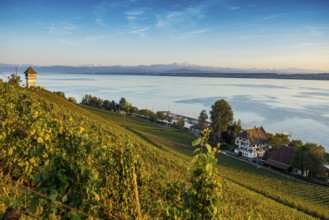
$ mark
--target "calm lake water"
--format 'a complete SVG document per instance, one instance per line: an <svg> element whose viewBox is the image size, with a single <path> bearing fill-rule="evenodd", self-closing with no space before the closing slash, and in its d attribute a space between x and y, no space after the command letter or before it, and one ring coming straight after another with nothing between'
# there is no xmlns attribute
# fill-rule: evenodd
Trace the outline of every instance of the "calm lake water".
<svg viewBox="0 0 329 220"><path fill-rule="evenodd" d="M50 91L64 91L67 97L73 96L80 102L85 93L105 99L118 101L122 96L139 108L147 108L155 111L162 110L169 110L175 113L197 118L200 111L205 108L209 113L212 104L217 100L222 98L228 101L233 108L235 120L242 119L243 129L262 125L267 132L290 132L293 139L300 139L306 142L313 142L322 144L329 153L329 81L295 80L251 79L206 78L192 77L133 76L105 75L84 75L52 74L37 74L37 85L43 86Z"/></svg>

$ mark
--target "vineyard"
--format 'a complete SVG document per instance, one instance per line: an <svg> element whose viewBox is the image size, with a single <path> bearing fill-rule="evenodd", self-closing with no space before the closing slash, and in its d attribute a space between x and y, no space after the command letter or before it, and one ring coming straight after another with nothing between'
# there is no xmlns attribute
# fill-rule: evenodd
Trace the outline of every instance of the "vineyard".
<svg viewBox="0 0 329 220"><path fill-rule="evenodd" d="M62 97L41 88L19 88L0 81L0 216L10 207L17 206L24 218L31 219L47 218L53 219L135 219L140 215L144 219L167 218L161 204L175 205L182 200L181 196L182 186L188 179L188 169L191 158L193 135L185 131L162 127L127 116L88 107L83 107L69 102ZM219 156L220 170L222 177L223 199L219 208L223 219L310 219L314 217L329 219L328 189L298 182L256 168L224 156Z"/></svg>
<svg viewBox="0 0 329 220"><path fill-rule="evenodd" d="M219 155L220 171L227 179L253 191L263 195L288 206L292 207L314 216L324 219L329 219L329 188L327 187L319 186L300 181L297 179L293 179L276 174L263 169L257 168L254 166L229 157L224 155Z"/></svg>
<svg viewBox="0 0 329 220"><path fill-rule="evenodd" d="M1 173L5 178L1 178L2 191L1 195L8 195L2 201L2 207L14 205L30 212L37 216L65 217L70 218L79 212L85 213L85 217L102 218L129 218L138 214L135 196L135 189L138 188L141 211L145 216L153 215L158 199L166 195L167 183L175 179L184 179L187 171L187 162L163 152L157 148L152 146L137 136L124 131L121 127L114 124L101 124L99 116L84 113L86 111L49 92L39 88L28 89L15 87L5 83L0 83L0 113L1 129L0 137ZM134 182L134 174L137 178L137 186ZM30 193L34 190L41 194ZM72 208L68 210L65 205ZM13 185L17 187L8 187Z"/></svg>

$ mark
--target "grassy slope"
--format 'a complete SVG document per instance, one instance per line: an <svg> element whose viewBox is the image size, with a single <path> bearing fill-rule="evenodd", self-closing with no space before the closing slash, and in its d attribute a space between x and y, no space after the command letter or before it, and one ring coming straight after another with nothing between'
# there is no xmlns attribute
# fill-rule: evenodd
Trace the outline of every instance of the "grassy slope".
<svg viewBox="0 0 329 220"><path fill-rule="evenodd" d="M185 131L168 128L164 128L127 116L124 119L122 115L88 107L83 107L68 102L62 98L47 91L41 90L36 93L29 91L25 92L32 93L41 99L59 106L69 112L73 112L78 113L101 125L104 129L116 134L116 138L128 139L132 142L137 143L135 151L144 161L144 169L148 171L151 177L152 185L150 191L153 195L141 195L142 203L150 205L163 196L165 192L164 190L169 183L178 179L183 180L187 180L187 169L193 150L190 146L191 141L194 139L193 135ZM224 200L222 208L224 218L244 219L249 216L254 219L260 216L264 219L309 219L310 217L304 213L283 205L258 193L236 184L235 182L244 182L248 185L250 181L243 181L243 177L248 179L249 170L244 170L239 167L229 166L236 162L227 160L222 166L221 171L224 177L223 184L223 190ZM239 170L246 175L238 178L234 178L235 174ZM5 195L0 193L0 201L7 199ZM4 211L5 206L3 204L0 208L0 213ZM236 181L229 181L226 177L232 178ZM220 161L226 161L222 157ZM274 181L277 177L271 177ZM153 213L145 214L153 216ZM261 179L257 179L261 184ZM262 183L268 184L266 181Z"/></svg>
<svg viewBox="0 0 329 220"><path fill-rule="evenodd" d="M10 108L14 109L19 112L25 104L20 104L19 98L25 99L25 94L27 94L29 100L33 100L37 103L45 103L49 106L56 108L56 116L51 110L43 111L43 104L38 104L39 118L37 123L46 121L40 115L45 115L49 113L47 120L52 121L61 120L61 114L76 116L84 124L86 132L90 132L89 137L98 141L95 135L99 134L108 136L103 140L108 140L111 142L103 143L115 148L124 146L126 142L133 143L133 152L143 164L142 171L147 179L143 179L140 188L140 199L143 215L155 216L155 205L158 200L165 198L167 191L167 185L174 182L178 179L187 179L187 173L188 161L168 151L164 151L138 135L131 131L127 130L113 121L105 120L100 116L82 108L78 105L69 102L55 94L44 90L27 90L23 88L12 88L1 85L3 90L0 95L0 101L3 100L5 105L0 106L6 112L11 112ZM22 192L18 192L16 187L13 188L1 177L0 186L0 213L5 211L6 204L18 204L23 208L28 203L23 203L14 199ZM11 143L0 142L0 156L6 155L8 148L16 147L14 139ZM11 119L5 116L0 116L0 121L7 121L18 120L24 127L27 131L30 130L30 125L26 124L17 117ZM27 139L20 139L30 146L33 145L31 137ZM21 138L14 133L8 135L8 138ZM7 132L11 132L16 129L14 121L10 126L14 126ZM36 113L34 109L27 106L26 108L31 110L32 114ZM39 173L39 170L33 170L31 175ZM20 112L21 118L26 112ZM93 160L98 161L98 158L90 158ZM29 160L24 156L23 161ZM10 191L9 196L6 195L8 190ZM46 133L48 128L44 128ZM97 155L97 149L94 154ZM51 128L53 132L55 128ZM105 176L100 177L105 179ZM1 169L0 174L2 175Z"/></svg>
<svg viewBox="0 0 329 220"><path fill-rule="evenodd" d="M300 188L305 186L302 183L283 178L276 174L265 171L260 172L255 168L248 165L246 169L240 168L245 166L245 163L241 164L237 161L226 156L221 155L219 159L220 167L220 171L224 177L223 186L224 201L223 208L225 217L239 219L243 219L248 215L253 218L261 217L265 219L273 218L278 219L307 219L312 217L294 208L291 208L279 202L274 201L272 196L268 196L267 193L260 193L252 187L253 183L249 178L255 178L255 173L259 184L267 184L265 191L271 192L271 184L280 184L281 187L287 184L293 184ZM157 145L161 145L166 150L174 150L179 154L184 153L183 159L190 160L193 150L190 144L195 137L190 133L182 130L167 128L163 128L148 122L128 116L124 116L114 113L89 107L83 107L98 115L106 120L114 122L129 130L133 130L142 137L149 140ZM290 199L300 201L304 205L305 198L299 195L301 191L295 191L295 195ZM320 211L320 215L327 212L323 206L316 206ZM243 177L236 175L236 172L243 172ZM258 178L264 175L262 180ZM274 182L269 185L268 181ZM240 182L245 184L236 184ZM268 175L269 179L266 178Z"/></svg>

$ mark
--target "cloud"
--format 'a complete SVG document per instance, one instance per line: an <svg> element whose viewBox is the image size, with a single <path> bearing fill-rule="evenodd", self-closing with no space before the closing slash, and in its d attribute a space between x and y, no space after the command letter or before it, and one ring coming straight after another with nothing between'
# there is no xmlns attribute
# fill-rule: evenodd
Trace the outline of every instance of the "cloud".
<svg viewBox="0 0 329 220"><path fill-rule="evenodd" d="M193 36L202 34L210 31L212 29L208 28L204 28L202 29L196 29L189 31L191 32L186 32L182 34L181 38L189 38Z"/></svg>
<svg viewBox="0 0 329 220"><path fill-rule="evenodd" d="M232 6L228 9L233 10L238 10L242 7Z"/></svg>
<svg viewBox="0 0 329 220"><path fill-rule="evenodd" d="M170 11L164 14L157 16L156 27L161 29L167 32L184 38L186 37L190 37L197 34L201 34L210 30L202 26L198 23L205 17L203 10L203 6L197 6L184 8L179 11Z"/></svg>
<svg viewBox="0 0 329 220"><path fill-rule="evenodd" d="M180 11L171 11L161 16L158 16L156 25L158 26L156 27L163 28L169 30L174 29L178 27L185 26L192 26L196 25L196 22L204 17L204 16L200 7L190 7L184 9Z"/></svg>
<svg viewBox="0 0 329 220"><path fill-rule="evenodd" d="M141 37L144 38L148 37L147 36L147 31L151 28L149 27L143 27L139 28L135 28L129 31L130 34L136 34Z"/></svg>
<svg viewBox="0 0 329 220"><path fill-rule="evenodd" d="M68 22L61 22L59 23L54 23L50 24L47 28L49 33L56 35L69 35L78 30L80 27L72 23Z"/></svg>
<svg viewBox="0 0 329 220"><path fill-rule="evenodd" d="M146 38L147 36L147 31L151 28L150 25L148 25L144 24L147 19L146 15L145 14L144 9L136 9L128 11L125 12L126 18L125 16L127 23L128 21L128 33L131 34L135 34L143 38Z"/></svg>
<svg viewBox="0 0 329 220"><path fill-rule="evenodd" d="M95 19L94 22L99 25L104 27L108 26L107 25L102 18L99 17Z"/></svg>
<svg viewBox="0 0 329 220"><path fill-rule="evenodd" d="M143 10L133 10L131 11L127 11L126 14L126 20L128 21L128 25L131 26L139 25L138 24L139 22L144 20L145 19L141 16L143 16L144 12Z"/></svg>
<svg viewBox="0 0 329 220"><path fill-rule="evenodd" d="M104 1L100 3L96 5L95 5L93 10L94 20L95 24L99 25L103 27L105 27L107 26L105 18L109 11L120 6L120 3L118 2L106 2Z"/></svg>

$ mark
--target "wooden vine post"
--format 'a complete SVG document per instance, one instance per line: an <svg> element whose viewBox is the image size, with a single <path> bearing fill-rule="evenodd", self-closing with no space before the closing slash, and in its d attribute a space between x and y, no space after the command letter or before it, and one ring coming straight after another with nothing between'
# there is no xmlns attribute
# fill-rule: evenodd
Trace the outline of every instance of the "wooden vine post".
<svg viewBox="0 0 329 220"><path fill-rule="evenodd" d="M135 167L133 164L133 188L136 202L137 216L137 220L142 220L142 217L140 209L139 196L138 192L137 177L135 171Z"/></svg>

